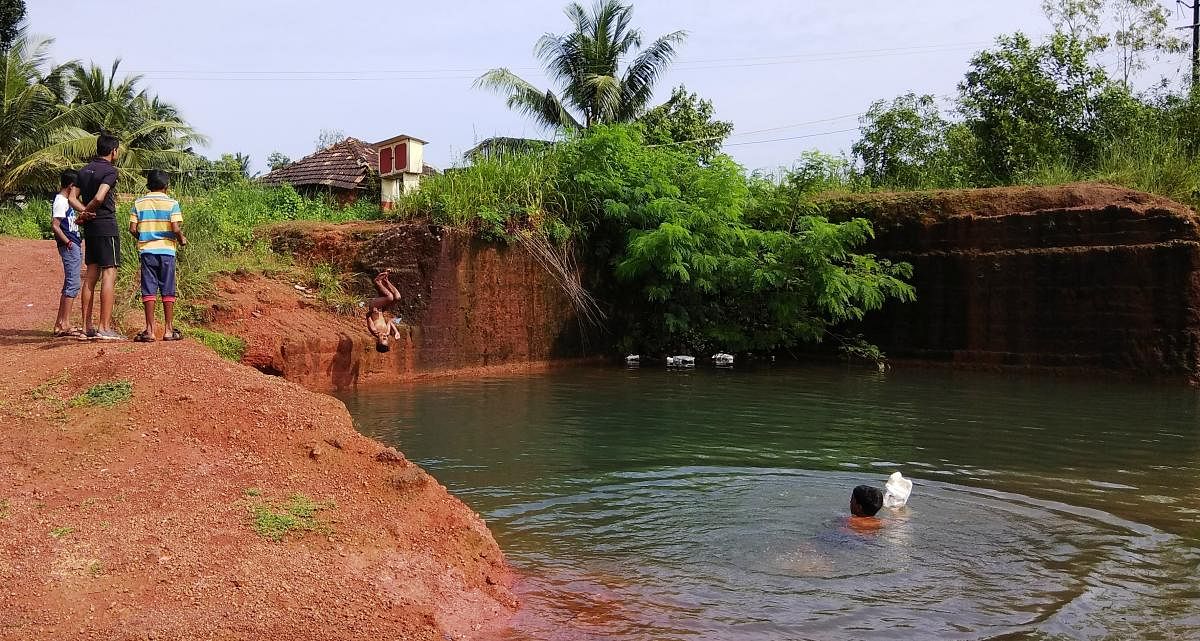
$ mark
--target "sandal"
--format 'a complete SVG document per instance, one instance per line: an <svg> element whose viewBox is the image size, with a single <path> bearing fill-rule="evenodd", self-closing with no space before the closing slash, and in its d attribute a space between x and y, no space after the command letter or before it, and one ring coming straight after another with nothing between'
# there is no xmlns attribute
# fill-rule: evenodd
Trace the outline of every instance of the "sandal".
<svg viewBox="0 0 1200 641"><path fill-rule="evenodd" d="M164 342L171 341L178 341L183 340L183 336L181 332L176 328L169 333L164 333L163 340Z"/></svg>
<svg viewBox="0 0 1200 641"><path fill-rule="evenodd" d="M134 338L134 342L146 343L155 342L155 339L152 334L148 331L143 331Z"/></svg>
<svg viewBox="0 0 1200 641"><path fill-rule="evenodd" d="M56 338L78 338L86 336L84 330L77 328L70 328L72 329L55 331L52 335Z"/></svg>

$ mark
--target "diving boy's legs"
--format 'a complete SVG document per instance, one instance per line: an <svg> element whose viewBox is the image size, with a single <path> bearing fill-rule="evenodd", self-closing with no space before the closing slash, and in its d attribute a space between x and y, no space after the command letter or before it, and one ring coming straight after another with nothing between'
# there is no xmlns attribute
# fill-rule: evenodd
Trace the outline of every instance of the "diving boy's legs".
<svg viewBox="0 0 1200 641"><path fill-rule="evenodd" d="M394 300L386 284L389 273L385 270L376 276L373 282L380 296L372 299L368 302L368 308L381 310L387 308Z"/></svg>
<svg viewBox="0 0 1200 641"><path fill-rule="evenodd" d="M390 296L393 302L399 301L401 298L401 294L392 282L391 282L386 271L384 275L383 283L387 288Z"/></svg>

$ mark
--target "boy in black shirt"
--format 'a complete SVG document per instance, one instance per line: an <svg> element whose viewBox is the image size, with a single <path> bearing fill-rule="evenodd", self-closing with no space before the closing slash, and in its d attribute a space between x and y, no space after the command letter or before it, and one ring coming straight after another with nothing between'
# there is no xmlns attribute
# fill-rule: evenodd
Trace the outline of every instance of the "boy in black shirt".
<svg viewBox="0 0 1200 641"><path fill-rule="evenodd" d="M87 337L103 340L125 340L124 336L115 331L112 325L112 315L118 266L120 262L119 228L116 219L115 194L118 174L115 165L119 141L113 136L101 133L97 140L97 157L79 171L77 184L72 190L69 203L79 213L78 218L85 239L84 258L87 270L82 289L82 310ZM91 324L96 282L101 284L99 326Z"/></svg>

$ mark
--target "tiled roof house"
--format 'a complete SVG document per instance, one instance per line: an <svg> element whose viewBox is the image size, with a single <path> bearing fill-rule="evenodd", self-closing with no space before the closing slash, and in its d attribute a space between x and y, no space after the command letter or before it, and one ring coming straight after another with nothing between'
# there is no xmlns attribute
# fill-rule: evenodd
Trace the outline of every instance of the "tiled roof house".
<svg viewBox="0 0 1200 641"><path fill-rule="evenodd" d="M266 174L259 179L264 184L273 185L290 184L299 191L307 193L330 193L343 203L353 202L365 192L379 189L379 155L377 147L354 138L347 138L342 141ZM437 170L426 163L423 167L423 175L437 174ZM377 190L370 196L379 196Z"/></svg>

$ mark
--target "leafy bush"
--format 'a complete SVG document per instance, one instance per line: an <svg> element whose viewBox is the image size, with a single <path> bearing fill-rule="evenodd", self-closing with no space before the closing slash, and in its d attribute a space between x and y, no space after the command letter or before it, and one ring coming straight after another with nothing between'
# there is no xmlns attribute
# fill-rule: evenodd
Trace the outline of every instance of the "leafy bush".
<svg viewBox="0 0 1200 641"><path fill-rule="evenodd" d="M50 204L45 201L32 201L23 209L12 205L0 207L0 235L34 239L47 239L52 238L51 225L51 211Z"/></svg>

